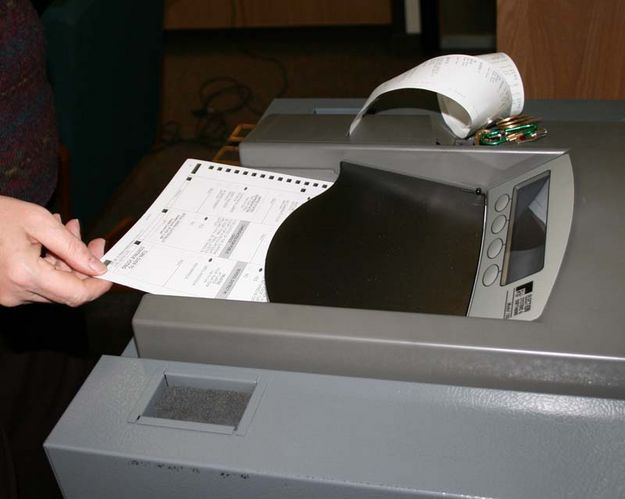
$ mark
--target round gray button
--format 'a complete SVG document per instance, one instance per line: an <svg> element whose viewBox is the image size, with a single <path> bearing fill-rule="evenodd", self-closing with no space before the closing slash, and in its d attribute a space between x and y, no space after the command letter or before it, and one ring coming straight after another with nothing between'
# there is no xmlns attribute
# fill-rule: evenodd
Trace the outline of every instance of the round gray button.
<svg viewBox="0 0 625 499"><path fill-rule="evenodd" d="M493 221L492 226L491 224L491 229L494 234L496 234L502 231L506 224L507 220L505 216L506 215L498 215Z"/></svg>
<svg viewBox="0 0 625 499"><path fill-rule="evenodd" d="M499 274L499 268L496 264L492 264L494 265L489 266L484 273L482 281L485 286L489 286L493 284L496 280Z"/></svg>
<svg viewBox="0 0 625 499"><path fill-rule="evenodd" d="M503 240L499 238L493 240L489 246L487 250L487 255L490 259L494 258L499 254L503 247Z"/></svg>
<svg viewBox="0 0 625 499"><path fill-rule="evenodd" d="M507 206L509 202L510 198L507 194L503 194L496 200L495 205L495 209L498 213L499 212L503 211Z"/></svg>

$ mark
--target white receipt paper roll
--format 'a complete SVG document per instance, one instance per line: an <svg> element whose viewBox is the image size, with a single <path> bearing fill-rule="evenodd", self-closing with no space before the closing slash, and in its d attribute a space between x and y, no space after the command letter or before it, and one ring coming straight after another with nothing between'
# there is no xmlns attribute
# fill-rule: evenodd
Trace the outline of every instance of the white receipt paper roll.
<svg viewBox="0 0 625 499"><path fill-rule="evenodd" d="M427 90L437 93L441 112L446 124L457 137L465 138L492 121L521 113L524 103L524 93L522 80L519 71L510 57L504 53L494 53L475 56L458 54L441 56L429 60L402 74L378 86L372 93L350 126L349 134L352 134L373 102L383 94L391 91L409 88Z"/></svg>

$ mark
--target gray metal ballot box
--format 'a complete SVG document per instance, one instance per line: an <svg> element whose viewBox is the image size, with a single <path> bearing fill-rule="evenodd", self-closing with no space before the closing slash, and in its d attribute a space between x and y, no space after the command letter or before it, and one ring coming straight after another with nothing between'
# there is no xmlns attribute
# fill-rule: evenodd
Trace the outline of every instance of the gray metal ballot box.
<svg viewBox="0 0 625 499"><path fill-rule="evenodd" d="M486 148L451 139L434 111L393 110L366 117L351 138L345 133L362 100L275 100L253 133L240 146L242 165L329 180L336 180L343 162L474 191L484 202L480 241L466 314L445 314L297 303L255 303L146 295L133 319L135 342L122 357L103 357L44 444L65 497L327 498L478 497L625 497L625 316L622 304L625 286L625 160L621 149L625 136L624 102L528 102L525 111L542 116L549 136L537 142ZM530 218L540 230L526 232L522 221Z"/></svg>

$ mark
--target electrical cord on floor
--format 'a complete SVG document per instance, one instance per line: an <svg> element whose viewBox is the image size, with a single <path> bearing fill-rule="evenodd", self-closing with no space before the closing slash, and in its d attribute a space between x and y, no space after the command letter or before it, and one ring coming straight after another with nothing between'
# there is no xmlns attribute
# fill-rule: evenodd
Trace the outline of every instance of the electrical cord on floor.
<svg viewBox="0 0 625 499"><path fill-rule="evenodd" d="M228 116L245 109L257 116L263 115L263 110L254 104L257 99L250 87L229 76L221 76L208 79L202 83L198 91L200 104L197 108L190 112L196 120L194 134L190 137L183 137L181 123L174 121L165 122L161 127L158 143L151 151L156 152L168 147L182 143L193 143L200 144L213 148L219 148L226 142L229 133ZM274 98L278 98L284 96L288 88L288 79L286 67L279 59L258 54L246 49L239 49L242 53L252 58L271 63L277 67L281 78L281 86Z"/></svg>
<svg viewBox="0 0 625 499"><path fill-rule="evenodd" d="M248 49L240 49L240 52L251 58L271 63L277 67L281 78L281 84L280 88L273 98L279 98L284 96L288 89L288 75L286 67L282 61L277 58L256 53ZM262 111L254 110L250 103L249 109L257 115L261 115Z"/></svg>

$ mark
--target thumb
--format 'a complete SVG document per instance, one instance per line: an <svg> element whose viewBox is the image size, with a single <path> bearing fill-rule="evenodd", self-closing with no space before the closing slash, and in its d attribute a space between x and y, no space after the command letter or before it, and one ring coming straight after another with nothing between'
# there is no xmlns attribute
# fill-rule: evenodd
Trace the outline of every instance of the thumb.
<svg viewBox="0 0 625 499"><path fill-rule="evenodd" d="M73 269L88 275L99 275L107 271L106 266L96 258L82 241L76 237L61 223L50 214L48 212L35 223L31 224L28 231L30 236L34 238L59 259L63 261Z"/></svg>

